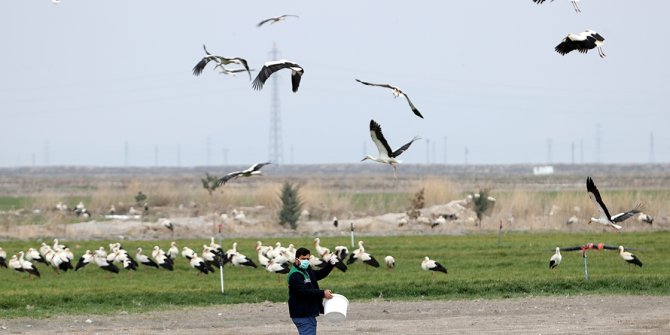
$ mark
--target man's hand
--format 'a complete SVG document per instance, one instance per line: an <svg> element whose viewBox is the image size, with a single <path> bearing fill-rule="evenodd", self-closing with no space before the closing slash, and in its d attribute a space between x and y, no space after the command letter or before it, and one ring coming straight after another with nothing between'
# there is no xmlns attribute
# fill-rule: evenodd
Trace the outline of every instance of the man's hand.
<svg viewBox="0 0 670 335"><path fill-rule="evenodd" d="M333 298L333 295L331 290L327 289L325 290L324 291L324 297L325 299L329 299Z"/></svg>

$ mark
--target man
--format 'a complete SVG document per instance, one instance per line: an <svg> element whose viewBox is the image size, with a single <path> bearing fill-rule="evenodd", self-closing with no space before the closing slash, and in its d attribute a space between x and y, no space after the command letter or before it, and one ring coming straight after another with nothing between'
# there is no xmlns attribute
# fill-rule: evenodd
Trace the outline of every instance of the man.
<svg viewBox="0 0 670 335"><path fill-rule="evenodd" d="M311 253L308 249L300 247L296 251L295 261L287 277L288 283L289 295L288 299L289 313L298 330L300 335L316 335L317 322L316 317L323 312L322 298L329 299L333 298L332 291L328 289L324 290L320 289L317 281L326 277L332 271L334 263L338 261L337 257L331 257L330 262L325 262L325 266L321 269L316 271L311 269L309 261Z"/></svg>

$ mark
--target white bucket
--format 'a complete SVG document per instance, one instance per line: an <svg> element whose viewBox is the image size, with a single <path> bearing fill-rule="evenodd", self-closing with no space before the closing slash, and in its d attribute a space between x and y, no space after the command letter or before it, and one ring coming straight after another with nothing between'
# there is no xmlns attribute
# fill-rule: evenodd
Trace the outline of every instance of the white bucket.
<svg viewBox="0 0 670 335"><path fill-rule="evenodd" d="M324 312L324 318L329 321L333 323L340 323L346 319L347 310L349 302L347 298L342 295L338 294L332 294L333 298L323 300Z"/></svg>

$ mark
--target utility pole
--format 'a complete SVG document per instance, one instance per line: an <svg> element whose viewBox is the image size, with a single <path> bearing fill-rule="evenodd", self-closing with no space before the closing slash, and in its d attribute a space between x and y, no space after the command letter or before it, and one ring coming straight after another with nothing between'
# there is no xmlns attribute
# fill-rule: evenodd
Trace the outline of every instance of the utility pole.
<svg viewBox="0 0 670 335"><path fill-rule="evenodd" d="M571 143L571 164L574 165L575 163L575 144L573 140Z"/></svg>
<svg viewBox="0 0 670 335"><path fill-rule="evenodd" d="M206 166L209 166L211 161L211 140L209 136L207 136L206 139Z"/></svg>
<svg viewBox="0 0 670 335"><path fill-rule="evenodd" d="M430 140L428 137L426 140L426 164L430 164Z"/></svg>
<svg viewBox="0 0 670 335"><path fill-rule="evenodd" d="M443 138L443 164L447 165L447 138L445 135Z"/></svg>
<svg viewBox="0 0 670 335"><path fill-rule="evenodd" d="M468 165L468 159L469 151L467 145L465 148L465 165Z"/></svg>
<svg viewBox="0 0 670 335"><path fill-rule="evenodd" d="M129 146L128 141L125 141L124 146L124 166L127 167L128 167L129 163Z"/></svg>
<svg viewBox="0 0 670 335"><path fill-rule="evenodd" d="M552 164L552 140L553 139L549 138L547 140L547 164Z"/></svg>
<svg viewBox="0 0 670 335"><path fill-rule="evenodd" d="M653 164L655 162L654 141L654 135L652 131L650 134L650 155L649 162Z"/></svg>

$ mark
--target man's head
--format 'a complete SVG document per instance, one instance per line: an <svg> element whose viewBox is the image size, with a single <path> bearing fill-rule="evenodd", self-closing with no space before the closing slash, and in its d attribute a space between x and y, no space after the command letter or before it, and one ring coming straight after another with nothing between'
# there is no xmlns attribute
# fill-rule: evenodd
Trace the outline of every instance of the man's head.
<svg viewBox="0 0 670 335"><path fill-rule="evenodd" d="M309 260L310 258L311 253L309 249L302 247L301 247L297 249L295 255L295 261L296 265L299 265L300 264L300 260Z"/></svg>

